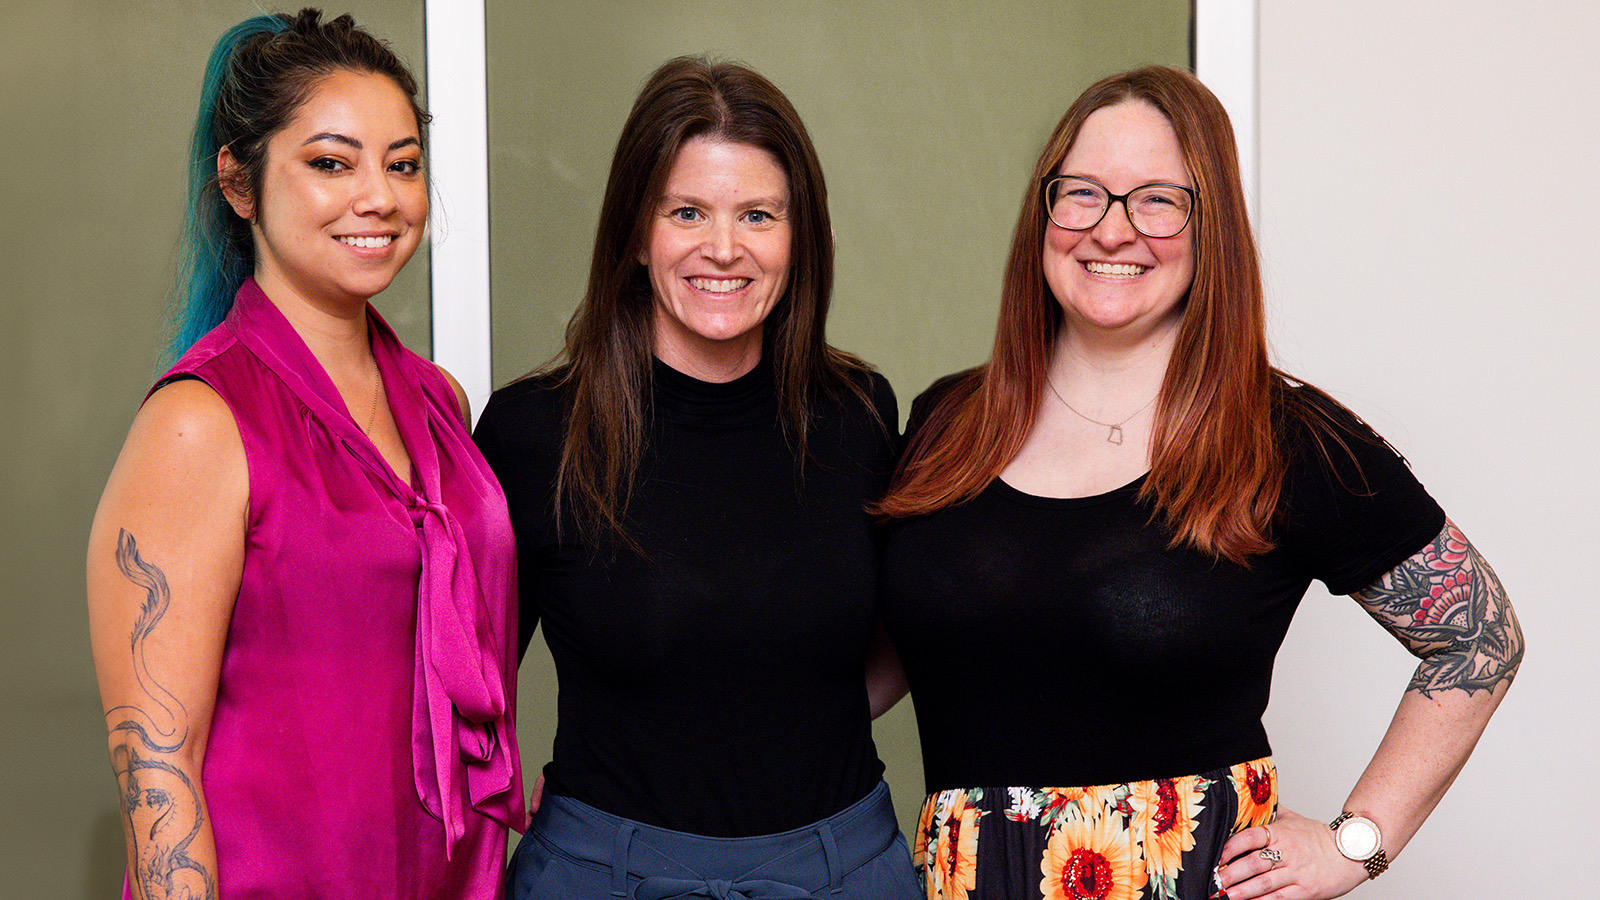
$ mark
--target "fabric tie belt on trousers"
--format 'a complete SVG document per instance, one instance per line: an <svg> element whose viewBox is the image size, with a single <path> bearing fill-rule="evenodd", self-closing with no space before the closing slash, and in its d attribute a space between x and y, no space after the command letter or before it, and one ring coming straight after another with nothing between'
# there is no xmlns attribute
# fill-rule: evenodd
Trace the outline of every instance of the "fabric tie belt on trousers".
<svg viewBox="0 0 1600 900"><path fill-rule="evenodd" d="M717 879L699 880L673 878L665 876L653 876L642 881L634 890L632 900L689 900L693 898L710 898L714 900L822 900L818 895L799 887L770 880L758 879L734 881Z"/></svg>
<svg viewBox="0 0 1600 900"><path fill-rule="evenodd" d="M712 900L827 900L826 895L819 895L799 886L769 879L744 876L735 879L691 878L656 875L645 877L630 894L627 888L628 865L614 865L612 869L612 896L639 900L689 900L694 897ZM822 848L828 882L827 893L837 893L842 876L839 863L839 849L830 825L824 821L811 829ZM635 853L636 825L625 822L619 825L615 841L615 860L630 860ZM751 874L796 853L792 847L771 860L751 869ZM646 845L638 848L675 862L655 848Z"/></svg>

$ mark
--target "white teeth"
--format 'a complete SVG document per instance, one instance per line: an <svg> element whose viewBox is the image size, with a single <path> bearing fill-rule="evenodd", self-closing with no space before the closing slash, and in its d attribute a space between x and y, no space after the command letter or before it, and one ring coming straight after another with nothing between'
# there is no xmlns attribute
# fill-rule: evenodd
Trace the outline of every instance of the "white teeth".
<svg viewBox="0 0 1600 900"><path fill-rule="evenodd" d="M341 242L354 247L375 249L388 246L394 240L392 235L371 237L343 236L336 238Z"/></svg>
<svg viewBox="0 0 1600 900"><path fill-rule="evenodd" d="M689 278L689 283L697 289L715 293L726 293L740 289L750 283L749 278L726 279Z"/></svg>
<svg viewBox="0 0 1600 900"><path fill-rule="evenodd" d="M1148 266L1133 264L1114 264L1098 262L1088 262L1084 264L1090 273L1104 276L1125 277L1137 276L1148 270Z"/></svg>

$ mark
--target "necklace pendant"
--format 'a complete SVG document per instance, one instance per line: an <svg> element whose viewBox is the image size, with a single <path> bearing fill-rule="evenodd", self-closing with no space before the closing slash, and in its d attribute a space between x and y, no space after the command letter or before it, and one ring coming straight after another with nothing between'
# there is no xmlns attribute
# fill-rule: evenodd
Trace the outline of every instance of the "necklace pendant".
<svg viewBox="0 0 1600 900"><path fill-rule="evenodd" d="M1120 425L1110 425L1107 438L1107 442L1118 445L1123 444L1123 432Z"/></svg>

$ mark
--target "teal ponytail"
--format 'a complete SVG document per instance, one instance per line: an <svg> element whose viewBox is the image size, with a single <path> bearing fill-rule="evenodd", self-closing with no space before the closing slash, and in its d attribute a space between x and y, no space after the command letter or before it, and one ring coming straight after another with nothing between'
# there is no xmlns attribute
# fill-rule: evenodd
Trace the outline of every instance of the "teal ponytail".
<svg viewBox="0 0 1600 900"><path fill-rule="evenodd" d="M167 352L172 362L226 317L239 288L254 269L248 233L222 194L217 176L217 157L221 148L215 123L219 97L223 92L236 49L259 36L282 33L289 23L278 16L256 16L231 28L216 42L205 70L198 113L191 144L187 208L177 289L177 306L173 319L173 335Z"/></svg>

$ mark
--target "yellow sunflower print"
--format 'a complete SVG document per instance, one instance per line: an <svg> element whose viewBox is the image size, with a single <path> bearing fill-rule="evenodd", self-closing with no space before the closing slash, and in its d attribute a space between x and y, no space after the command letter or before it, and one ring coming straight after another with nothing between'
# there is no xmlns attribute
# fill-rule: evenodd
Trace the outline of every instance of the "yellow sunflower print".
<svg viewBox="0 0 1600 900"><path fill-rule="evenodd" d="M1137 900L1146 882L1146 875L1131 833L1123 827L1121 815L1100 814L1066 819L1050 838L1040 862L1041 875L1040 889L1043 900Z"/></svg>
<svg viewBox="0 0 1600 900"><path fill-rule="evenodd" d="M971 804L965 791L953 790L940 795L937 803L929 802L928 807L937 807L929 824L929 851L924 872L928 900L965 900L976 884L977 857L980 810Z"/></svg>
<svg viewBox="0 0 1600 900"><path fill-rule="evenodd" d="M1130 827L1136 842L1142 845L1152 896L1156 898L1176 897L1176 878L1182 868L1183 854L1195 848L1195 835L1208 781L1198 776L1131 783L1128 801L1132 811Z"/></svg>
<svg viewBox="0 0 1600 900"><path fill-rule="evenodd" d="M916 832L916 842L913 848L913 865L920 870L926 870L930 866L933 856L932 849L935 836L931 830L938 804L936 797L929 797L922 806Z"/></svg>
<svg viewBox="0 0 1600 900"><path fill-rule="evenodd" d="M1042 805L1046 810L1075 808L1080 817L1089 818L1098 816L1104 807L1114 807L1118 805L1120 785L1102 785L1085 787L1047 787L1042 789L1043 799Z"/></svg>
<svg viewBox="0 0 1600 900"><path fill-rule="evenodd" d="M1278 791L1276 769L1271 757L1233 765L1229 772L1229 780L1238 796L1238 814L1234 831L1270 823L1276 816Z"/></svg>

